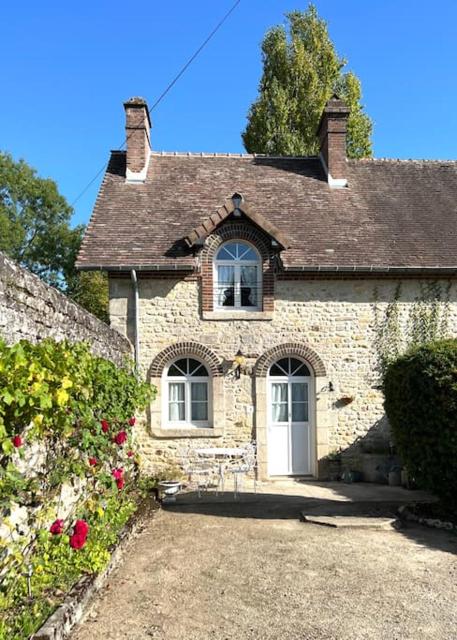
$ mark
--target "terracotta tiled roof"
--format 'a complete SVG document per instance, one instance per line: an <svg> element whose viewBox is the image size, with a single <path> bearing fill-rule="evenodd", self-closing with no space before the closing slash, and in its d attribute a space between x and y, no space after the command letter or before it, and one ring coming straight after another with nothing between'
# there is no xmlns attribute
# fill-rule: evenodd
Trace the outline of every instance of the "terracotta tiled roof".
<svg viewBox="0 0 457 640"><path fill-rule="evenodd" d="M191 269L194 263L192 247L184 240L220 209L235 192L242 194L251 211L289 240L281 256L286 269L335 269L457 268L457 162L440 161L350 160L347 166L348 189L329 189L318 158L275 158L260 156L237 156L152 153L146 183L134 184L125 182L125 152L113 152L78 259L78 267L115 269L130 268Z"/></svg>

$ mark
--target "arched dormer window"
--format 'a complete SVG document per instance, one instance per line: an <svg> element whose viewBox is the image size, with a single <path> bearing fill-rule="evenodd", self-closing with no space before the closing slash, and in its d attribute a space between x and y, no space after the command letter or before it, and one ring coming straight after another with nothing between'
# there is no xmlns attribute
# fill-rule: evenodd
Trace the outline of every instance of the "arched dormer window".
<svg viewBox="0 0 457 640"><path fill-rule="evenodd" d="M165 423L173 427L211 427L211 378L207 368L203 362L192 357L185 357L172 361L164 371L164 415Z"/></svg>
<svg viewBox="0 0 457 640"><path fill-rule="evenodd" d="M246 242L238 241L231 241L222 245L216 254L214 262L214 308L222 310L227 309L233 309L250 311L262 309L261 295L262 289L262 268L260 256L255 248Z"/></svg>

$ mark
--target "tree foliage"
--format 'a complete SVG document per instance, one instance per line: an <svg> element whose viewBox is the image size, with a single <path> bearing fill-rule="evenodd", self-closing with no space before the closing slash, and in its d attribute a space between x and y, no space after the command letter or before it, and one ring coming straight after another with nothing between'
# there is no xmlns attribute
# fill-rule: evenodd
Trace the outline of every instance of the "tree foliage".
<svg viewBox="0 0 457 640"><path fill-rule="evenodd" d="M278 155L316 155L319 149L316 133L324 106L332 95L336 94L345 101L350 109L348 128L347 155L352 158L368 157L372 155L371 140L372 123L361 106L361 85L359 79L351 72L343 73L347 61L339 57L329 36L325 21L319 18L316 9L311 3L306 12L295 11L287 14L287 28L281 25L274 27L265 34L262 46L263 73L259 87L259 95L248 112L248 124L242 136L246 150L251 153L262 153Z"/></svg>
<svg viewBox="0 0 457 640"><path fill-rule="evenodd" d="M434 342L414 348L387 367L384 377L385 408L392 430L394 441L401 457L412 477L423 487L433 492L452 508L457 509L457 340L449 339Z"/></svg>
<svg viewBox="0 0 457 640"><path fill-rule="evenodd" d="M80 304L103 320L107 321L108 296L106 276L91 273L79 274L75 268L75 260L83 237L84 225L79 225L71 229L70 222L73 210L59 192L56 183L52 180L39 177L36 171L23 160L15 161L9 154L0 152L0 250L17 262L43 279L46 283L54 286L74 299Z"/></svg>
<svg viewBox="0 0 457 640"><path fill-rule="evenodd" d="M0 249L20 264L38 275L49 284L64 290L67 277L72 273L76 255L80 245L84 226L78 226L71 229L69 223L73 211L64 198L58 191L56 183L49 179L40 178L34 169L22 160L15 162L9 154L0 153Z"/></svg>

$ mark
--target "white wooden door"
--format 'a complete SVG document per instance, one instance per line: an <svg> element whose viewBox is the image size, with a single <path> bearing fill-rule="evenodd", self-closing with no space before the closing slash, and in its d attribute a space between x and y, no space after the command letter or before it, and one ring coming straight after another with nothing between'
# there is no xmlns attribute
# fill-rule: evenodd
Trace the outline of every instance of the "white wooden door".
<svg viewBox="0 0 457 640"><path fill-rule="evenodd" d="M307 475L311 473L310 454L311 445L310 438L311 431L310 418L310 376L296 375L298 360L293 358L279 360L285 366L278 368L275 364L271 371L276 374L281 373L284 369L284 375L270 375L269 380L268 408L269 416L268 439L268 467L269 475ZM288 359L289 365L284 364ZM308 370L304 364L306 374Z"/></svg>

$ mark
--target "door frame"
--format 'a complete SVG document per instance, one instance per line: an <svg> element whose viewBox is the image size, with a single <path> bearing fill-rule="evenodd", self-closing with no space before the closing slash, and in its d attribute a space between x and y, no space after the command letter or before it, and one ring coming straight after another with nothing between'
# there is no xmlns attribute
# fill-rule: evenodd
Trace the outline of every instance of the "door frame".
<svg viewBox="0 0 457 640"><path fill-rule="evenodd" d="M323 363L318 354L305 344L295 343L284 343L270 349L260 356L256 363L254 371L255 375L255 438L257 442L258 470L258 478L267 482L270 478L268 471L268 406L267 402L268 386L268 375L271 364L284 357L297 357L306 363L312 375L310 390L310 396L314 402L313 411L313 427L312 431L313 441L310 446L311 452L311 472L314 477L319 477L319 461L329 454L329 433L334 420L334 416L331 410L331 395L328 377Z"/></svg>
<svg viewBox="0 0 457 640"><path fill-rule="evenodd" d="M314 435L315 427L315 421L314 400L315 392L314 377L311 366L302 358L293 355L289 356L301 361L309 368L310 376L295 376L291 375L285 376L273 376L267 375L266 411L267 417L267 457L268 473L269 477L276 477L287 476L291 477L303 475L314 475L314 459L315 439ZM272 395L271 393L272 383L282 383L288 384L288 410L292 399L289 391L291 383L306 383L308 387L308 418L309 440L309 449L308 453L309 459L309 474L295 474L291 473L281 474L270 474L269 467L269 431L272 424ZM289 439L290 438L292 421L288 417L288 422L287 426ZM288 445L290 448L289 455L292 456L291 443L289 440Z"/></svg>

